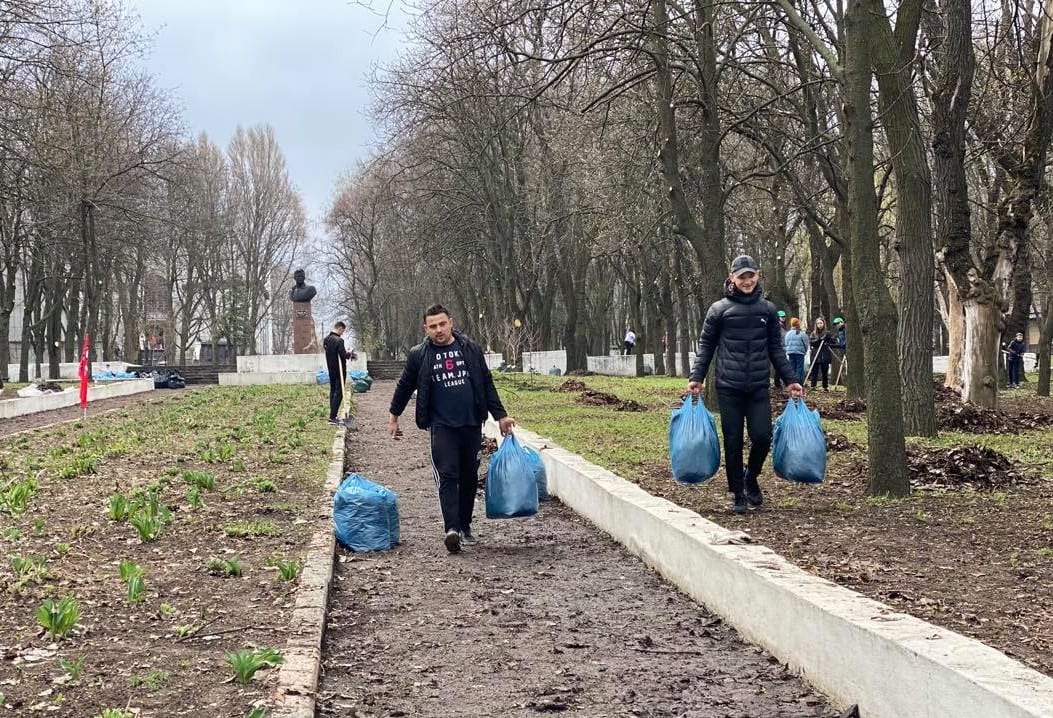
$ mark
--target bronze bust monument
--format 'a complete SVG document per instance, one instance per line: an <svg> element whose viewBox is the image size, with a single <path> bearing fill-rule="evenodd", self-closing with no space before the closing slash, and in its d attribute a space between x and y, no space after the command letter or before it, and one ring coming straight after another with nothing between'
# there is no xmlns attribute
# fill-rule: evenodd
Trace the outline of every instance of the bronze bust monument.
<svg viewBox="0 0 1053 718"><path fill-rule="evenodd" d="M290 290L290 300L294 302L310 302L316 294L316 288L312 285L305 284L305 273L303 269L296 269L293 275L295 284Z"/></svg>

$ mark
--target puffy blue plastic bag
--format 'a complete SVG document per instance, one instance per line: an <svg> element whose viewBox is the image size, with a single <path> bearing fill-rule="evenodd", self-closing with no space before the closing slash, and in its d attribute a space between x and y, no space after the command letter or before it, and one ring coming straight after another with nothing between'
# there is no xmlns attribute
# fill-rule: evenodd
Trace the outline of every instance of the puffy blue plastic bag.
<svg viewBox="0 0 1053 718"><path fill-rule="evenodd" d="M316 374L316 380L318 384L329 384L329 372L325 369L319 369Z"/></svg>
<svg viewBox="0 0 1053 718"><path fill-rule="evenodd" d="M818 411L809 410L802 399L795 398L788 401L784 410L774 423L773 440L773 469L777 475L788 480L800 483L819 483L823 481L826 465L826 441L821 427Z"/></svg>
<svg viewBox="0 0 1053 718"><path fill-rule="evenodd" d="M397 497L391 490L377 484L356 473L352 473L345 478L334 496L333 507L333 518L335 535L340 544L355 551L374 551L390 549L400 538Z"/></svg>
<svg viewBox="0 0 1053 718"><path fill-rule="evenodd" d="M485 487L486 516L491 519L523 517L532 516L538 512L539 506L537 482L531 460L514 436L508 435L502 442L497 451L491 456Z"/></svg>
<svg viewBox="0 0 1053 718"><path fill-rule="evenodd" d="M524 446L522 449L526 454L534 475L537 487L538 497L539 502L551 500L547 490L547 475L545 465L542 458L539 453L532 448Z"/></svg>
<svg viewBox="0 0 1053 718"><path fill-rule="evenodd" d="M713 415L708 411L701 397L687 396L679 409L672 413L669 431L669 452L672 471L675 481L685 484L700 484L709 480L718 471L720 463L720 444Z"/></svg>

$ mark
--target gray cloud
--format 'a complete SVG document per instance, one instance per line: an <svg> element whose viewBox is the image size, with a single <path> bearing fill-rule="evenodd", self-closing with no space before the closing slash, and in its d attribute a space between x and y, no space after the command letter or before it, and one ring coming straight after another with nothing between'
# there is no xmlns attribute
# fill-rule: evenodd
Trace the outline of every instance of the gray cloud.
<svg viewBox="0 0 1053 718"><path fill-rule="evenodd" d="M367 114L370 100L367 81L372 64L393 60L402 38L399 26L405 20L395 7L390 29L382 29L383 20L363 7L340 0L134 0L131 7L139 13L146 31L155 33L153 52L144 61L161 86L172 90L183 106L187 129L206 132L219 145L224 148L238 125L271 124L286 155L292 180L303 194L312 220L319 220L337 177L367 155L374 137Z"/></svg>

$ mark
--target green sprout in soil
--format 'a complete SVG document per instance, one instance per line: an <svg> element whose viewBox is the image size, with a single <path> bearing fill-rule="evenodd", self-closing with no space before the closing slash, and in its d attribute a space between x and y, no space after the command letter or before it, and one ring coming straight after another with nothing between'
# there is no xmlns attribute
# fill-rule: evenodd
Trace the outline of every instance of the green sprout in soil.
<svg viewBox="0 0 1053 718"><path fill-rule="evenodd" d="M46 629L53 639L66 635L75 627L80 617L79 607L75 599L71 596L66 596L57 602L51 599L47 599L37 608L36 616L39 624Z"/></svg>
<svg viewBox="0 0 1053 718"><path fill-rule="evenodd" d="M11 516L18 517L26 511L29 501L36 492L38 488L37 482L32 477L19 481L11 481L0 489L0 507L4 508Z"/></svg>
<svg viewBox="0 0 1053 718"><path fill-rule="evenodd" d="M99 465L99 457L91 454L76 457L71 461L59 467L57 472L57 476L62 479L72 479L77 477L96 473Z"/></svg>
<svg viewBox="0 0 1053 718"><path fill-rule="evenodd" d="M8 558L11 566L18 579L15 587L20 588L30 582L41 582L53 576L47 568L48 558L43 556L39 557L12 555Z"/></svg>
<svg viewBox="0 0 1053 718"><path fill-rule="evenodd" d="M132 688L144 687L150 690L155 691L165 686L169 676L169 672L162 670L155 670L145 675L137 675L132 677L129 682Z"/></svg>
<svg viewBox="0 0 1053 718"><path fill-rule="evenodd" d="M199 508L203 506L203 502L200 488L196 486L189 487L184 495L190 507L195 508Z"/></svg>
<svg viewBox="0 0 1053 718"><path fill-rule="evenodd" d="M213 558L208 561L207 565L207 569L211 574L235 577L240 577L242 574L242 567L238 558L236 557L229 559L221 559Z"/></svg>
<svg viewBox="0 0 1053 718"><path fill-rule="evenodd" d="M296 579L300 572L301 567L299 562L295 560L284 560L278 561L273 564L278 568L279 576L282 581L292 581Z"/></svg>
<svg viewBox="0 0 1053 718"><path fill-rule="evenodd" d="M228 665L233 669L235 677L241 684L247 684L258 670L267 667L271 667L281 664L284 660L278 651L268 648L259 648L255 649L241 649L225 654L225 659Z"/></svg>
<svg viewBox="0 0 1053 718"><path fill-rule="evenodd" d="M94 718L135 718L135 714L129 711L123 709L111 708L106 708Z"/></svg>
<svg viewBox="0 0 1053 718"><path fill-rule="evenodd" d="M257 491L261 493L273 493L277 491L277 486L273 480L262 478L257 478L252 481L252 484Z"/></svg>
<svg viewBox="0 0 1053 718"><path fill-rule="evenodd" d="M194 487L211 491L215 489L215 477L212 473L196 470L188 470L183 473L183 480Z"/></svg>
<svg viewBox="0 0 1053 718"><path fill-rule="evenodd" d="M257 520L251 521L241 521L235 522L224 527L224 531L228 537L236 538L240 538L256 536L274 536L282 534L280 528L273 521Z"/></svg>
<svg viewBox="0 0 1053 718"><path fill-rule="evenodd" d="M267 711L265 707L255 707L251 709L246 718L267 718Z"/></svg>
<svg viewBox="0 0 1053 718"><path fill-rule="evenodd" d="M60 666L66 673L71 681L77 681L83 674L85 665L86 657L82 657L74 661L59 658Z"/></svg>
<svg viewBox="0 0 1053 718"><path fill-rule="evenodd" d="M161 602L159 609L159 613L164 616L169 616L174 614L178 612L178 609L173 605L166 602Z"/></svg>
<svg viewBox="0 0 1053 718"><path fill-rule="evenodd" d="M66 542L60 542L55 544L55 551L59 557L64 557L69 553L70 549L70 544Z"/></svg>
<svg viewBox="0 0 1053 718"><path fill-rule="evenodd" d="M130 510L130 506L128 500L121 494L113 494L109 500L109 506L107 512L107 517L113 521L122 521L127 518Z"/></svg>

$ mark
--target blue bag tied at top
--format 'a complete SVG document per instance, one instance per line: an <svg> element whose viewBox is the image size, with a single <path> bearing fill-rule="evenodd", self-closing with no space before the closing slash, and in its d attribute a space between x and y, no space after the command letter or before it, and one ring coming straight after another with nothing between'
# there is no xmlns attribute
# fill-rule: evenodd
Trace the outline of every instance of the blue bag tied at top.
<svg viewBox="0 0 1053 718"><path fill-rule="evenodd" d="M672 473L677 482L687 484L700 484L709 480L718 471L720 463L720 444L713 415L709 412L700 396L689 395L684 400L681 406L672 413L669 429L669 451Z"/></svg>
<svg viewBox="0 0 1053 718"><path fill-rule="evenodd" d="M824 479L826 464L826 445L825 436L820 424L818 410L809 410L801 398L792 398L786 405L782 413L774 422L772 463L776 475L791 481L801 483L820 483Z"/></svg>
<svg viewBox="0 0 1053 718"><path fill-rule="evenodd" d="M524 446L522 450L526 453L536 481L539 501L548 501L550 498L547 488L547 477L545 464L540 454L532 448Z"/></svg>
<svg viewBox="0 0 1053 718"><path fill-rule="evenodd" d="M491 519L525 517L535 515L539 509L537 480L529 457L513 435L506 436L497 451L491 457L485 485L485 496L486 516Z"/></svg>
<svg viewBox="0 0 1053 718"><path fill-rule="evenodd" d="M333 503L334 532L340 544L355 551L368 551L387 550L400 541L399 517L397 497L393 491L377 484L356 473L352 473L345 478L334 496Z"/></svg>

